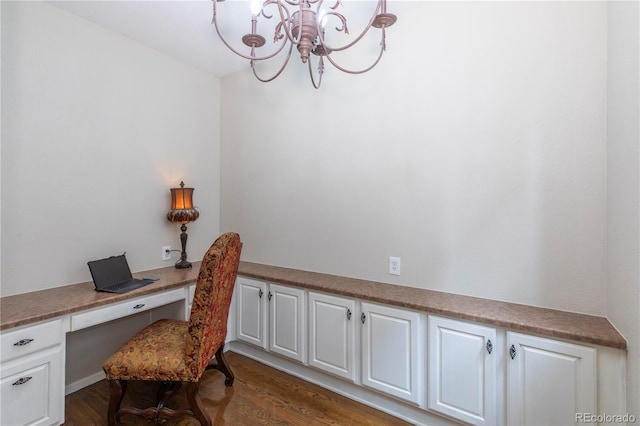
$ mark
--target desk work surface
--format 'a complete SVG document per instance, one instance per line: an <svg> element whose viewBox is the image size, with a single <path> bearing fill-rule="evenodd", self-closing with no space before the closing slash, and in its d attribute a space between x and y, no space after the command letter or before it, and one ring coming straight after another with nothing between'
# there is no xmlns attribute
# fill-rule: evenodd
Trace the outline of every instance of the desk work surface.
<svg viewBox="0 0 640 426"><path fill-rule="evenodd" d="M429 314L481 323L505 328L511 330L627 350L627 342L605 317L589 315L429 290L267 265L241 261L238 272L239 276L327 293L416 310ZM200 265L196 261L191 269L177 269L173 266L134 274L136 278L152 275L159 277L159 281L124 294L99 293L95 291L92 282L71 285L0 298L0 330L7 329L69 314L142 296L185 286L196 281Z"/></svg>
<svg viewBox="0 0 640 426"><path fill-rule="evenodd" d="M190 283L195 283L199 270L200 262L194 262L192 268L186 269L177 269L172 266L133 274L134 278L141 278L147 276L157 276L159 280L145 286L123 294L100 292L95 291L93 281L75 284L0 298L0 330L3 330L78 312L172 289L182 287Z"/></svg>

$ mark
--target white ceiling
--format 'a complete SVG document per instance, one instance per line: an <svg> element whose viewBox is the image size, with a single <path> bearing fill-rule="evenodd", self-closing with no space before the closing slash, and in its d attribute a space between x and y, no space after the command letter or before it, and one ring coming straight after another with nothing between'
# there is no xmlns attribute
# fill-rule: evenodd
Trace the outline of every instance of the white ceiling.
<svg viewBox="0 0 640 426"><path fill-rule="evenodd" d="M231 52L220 40L212 23L213 5L212 0L139 0L135 1L121 0L74 0L68 1L50 0L49 3L90 21L218 76L222 76L249 67L248 60L239 57ZM218 3L218 20L220 27L224 25L223 34L226 39L235 41L234 47L244 47L244 52L248 53L245 47L239 41L250 28L250 8L248 0L229 0ZM389 11L400 15L399 8L406 13L413 6L421 2L415 1L394 2L392 7L390 2ZM272 40L272 35L264 34L268 45ZM348 15L350 26L354 16ZM342 2L347 6L348 0Z"/></svg>
<svg viewBox="0 0 640 426"><path fill-rule="evenodd" d="M248 61L233 54L220 42L212 24L212 0L146 0L132 1L110 0L64 1L52 0L48 2L69 12L134 40L214 74L220 76L248 67ZM239 20L249 26L248 19L242 19L242 12L248 10L248 3L244 1L225 1L225 17L232 21ZM238 29L235 34L229 32L229 37L240 38L246 31ZM223 12L219 10L218 16Z"/></svg>

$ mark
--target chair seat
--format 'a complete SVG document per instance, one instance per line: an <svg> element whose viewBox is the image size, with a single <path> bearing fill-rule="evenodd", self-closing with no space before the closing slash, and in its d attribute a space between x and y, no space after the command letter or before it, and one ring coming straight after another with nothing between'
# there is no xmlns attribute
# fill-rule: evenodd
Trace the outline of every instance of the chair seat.
<svg viewBox="0 0 640 426"><path fill-rule="evenodd" d="M193 361L187 355L188 322L174 319L164 319L155 322L142 330L129 340L102 365L107 379L132 380L172 381L190 382L199 380L193 370Z"/></svg>

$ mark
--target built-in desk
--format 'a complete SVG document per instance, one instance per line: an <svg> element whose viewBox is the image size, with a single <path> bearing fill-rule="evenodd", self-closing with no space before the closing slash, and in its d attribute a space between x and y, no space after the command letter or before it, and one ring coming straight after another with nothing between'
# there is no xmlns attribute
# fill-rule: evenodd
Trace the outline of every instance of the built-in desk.
<svg viewBox="0 0 640 426"><path fill-rule="evenodd" d="M138 278L149 275L159 276L159 281L122 295L95 292L92 281L0 298L0 337L1 341L0 376L2 406L0 424L60 424L64 419L66 333L74 332L168 304L184 301L184 316L188 316L188 306L199 269L198 261L191 269L164 268L133 274ZM494 326L517 331L601 346L625 351L627 347L626 341L609 322L606 318L451 294L447 293L246 262L240 262L239 276L330 294L409 309L428 315L435 315ZM42 383L49 383L48 395L42 395ZM230 323L233 328L234 318L230 317ZM40 406L32 401L43 401ZM35 391L39 398L32 398Z"/></svg>
<svg viewBox="0 0 640 426"><path fill-rule="evenodd" d="M177 269L173 267L168 267L134 274L135 279L151 275L159 277L158 281L143 287L124 294L119 294L96 292L92 281L0 298L0 331L45 320L64 316L128 300L139 297L151 295L183 287L196 281L200 262L195 262L192 269Z"/></svg>
<svg viewBox="0 0 640 426"><path fill-rule="evenodd" d="M99 350L107 347L108 333L99 327L122 334L121 321L129 317L137 319L135 325L140 328L154 320L154 312L166 306L178 306L177 312L171 312L172 317L187 318L200 263L195 263L193 269L177 269L170 267L134 274L136 278L154 274L159 280L144 287L122 294L95 292L93 282L88 282L0 298L0 390L1 394L0 425L57 425L64 422L64 395L69 392L103 378L100 369L101 362L109 354L101 354ZM86 362L88 358L92 360L89 375L70 387L65 385L65 370L67 365L75 367L80 361ZM79 334L81 338L90 338L95 341L86 349L66 345ZM130 334L135 332L138 328L124 331Z"/></svg>

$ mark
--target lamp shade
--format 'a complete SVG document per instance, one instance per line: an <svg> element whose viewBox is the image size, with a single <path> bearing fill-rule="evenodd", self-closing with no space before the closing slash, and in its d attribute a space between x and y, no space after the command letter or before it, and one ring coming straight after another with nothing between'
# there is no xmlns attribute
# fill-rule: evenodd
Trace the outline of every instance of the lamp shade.
<svg viewBox="0 0 640 426"><path fill-rule="evenodd" d="M194 221L199 217L199 211L193 207L193 194L194 188L184 188L184 182L180 182L180 188L171 188L171 208L167 215L168 220L175 223L182 223L182 224Z"/></svg>

